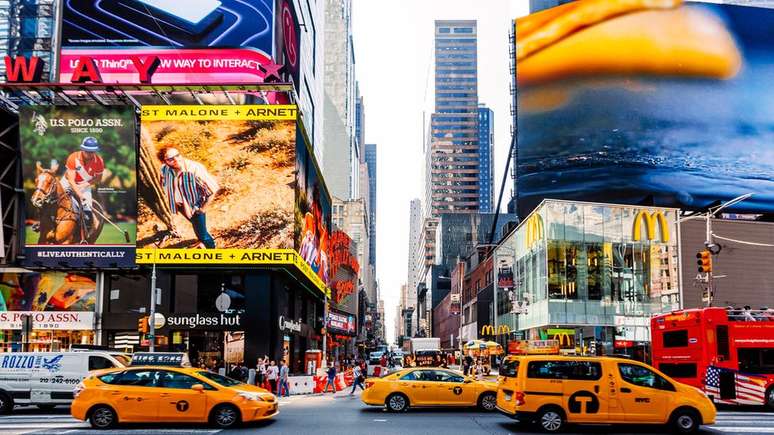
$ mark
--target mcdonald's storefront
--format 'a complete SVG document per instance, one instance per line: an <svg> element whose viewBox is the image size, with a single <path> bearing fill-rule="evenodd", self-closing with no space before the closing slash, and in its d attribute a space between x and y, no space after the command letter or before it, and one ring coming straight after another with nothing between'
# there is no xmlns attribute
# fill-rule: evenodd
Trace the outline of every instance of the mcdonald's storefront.
<svg viewBox="0 0 774 435"><path fill-rule="evenodd" d="M498 323L519 331L529 340L562 340L560 347L564 353L630 353L634 356L647 355L650 332L648 328L650 317L654 314L681 308L681 293L679 251L680 232L677 209L552 200L544 200L497 248L499 257L513 256L514 290L499 288L498 301Z"/></svg>

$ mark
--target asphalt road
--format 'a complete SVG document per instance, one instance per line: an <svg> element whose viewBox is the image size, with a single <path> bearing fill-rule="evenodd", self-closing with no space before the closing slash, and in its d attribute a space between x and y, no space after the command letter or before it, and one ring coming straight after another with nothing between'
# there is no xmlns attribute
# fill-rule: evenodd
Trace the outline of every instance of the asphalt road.
<svg viewBox="0 0 774 435"><path fill-rule="evenodd" d="M147 425L122 427L108 431L91 430L88 425L70 418L66 408L59 408L52 412L43 412L33 408L16 409L13 415L0 417L0 434L70 435L93 434L132 434L136 435L175 434L291 434L312 433L316 435L368 434L379 435L438 434L448 435L453 434L479 435L490 434L541 433L532 427L516 422L496 413L488 414L476 410L458 409L447 410L437 409L414 409L404 413L394 414L363 405L357 396L349 396L345 393L338 393L334 396L298 396L280 400L280 414L271 421L250 425L236 430L220 431L206 427L178 425L170 426ZM728 408L720 411L717 425L702 428L702 434L774 434L774 413L767 413L755 408L742 409ZM663 435L668 432L661 426L580 426L568 428L567 434L612 434Z"/></svg>

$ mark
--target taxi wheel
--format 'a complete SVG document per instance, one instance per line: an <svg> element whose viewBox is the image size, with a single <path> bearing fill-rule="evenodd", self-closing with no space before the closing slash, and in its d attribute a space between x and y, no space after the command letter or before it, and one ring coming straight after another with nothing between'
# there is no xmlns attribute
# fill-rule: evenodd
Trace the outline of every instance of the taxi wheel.
<svg viewBox="0 0 774 435"><path fill-rule="evenodd" d="M96 429L108 429L115 426L117 422L117 416L114 410L108 406L103 405L99 405L92 410L89 417L89 421L92 427Z"/></svg>
<svg viewBox="0 0 774 435"><path fill-rule="evenodd" d="M9 414L13 410L14 404L13 400L8 394L4 393L0 393L0 414Z"/></svg>
<svg viewBox="0 0 774 435"><path fill-rule="evenodd" d="M697 412L691 409L679 409L672 414L671 421L671 426L675 433L685 434L689 434L697 432L700 426L700 418Z"/></svg>
<svg viewBox="0 0 774 435"><path fill-rule="evenodd" d="M231 405L221 405L212 410L210 421L211 420L212 424L221 429L232 428L240 422L240 417L239 410L235 407Z"/></svg>
<svg viewBox="0 0 774 435"><path fill-rule="evenodd" d="M408 399L405 395L401 394L393 394L388 396L385 403L388 409L393 412L399 412L404 411L408 409L409 403Z"/></svg>
<svg viewBox="0 0 774 435"><path fill-rule="evenodd" d="M560 432L565 427L565 416L563 411L557 407L550 406L542 409L536 414L536 421L539 427L545 432L554 433Z"/></svg>
<svg viewBox="0 0 774 435"><path fill-rule="evenodd" d="M483 393L479 398L478 404L479 408L487 412L491 412L496 410L497 402L497 398L496 394L491 392Z"/></svg>

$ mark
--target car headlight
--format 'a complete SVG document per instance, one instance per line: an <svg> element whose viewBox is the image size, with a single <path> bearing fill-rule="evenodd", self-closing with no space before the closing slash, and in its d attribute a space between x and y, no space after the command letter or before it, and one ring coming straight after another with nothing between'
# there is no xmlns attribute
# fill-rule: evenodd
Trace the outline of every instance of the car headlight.
<svg viewBox="0 0 774 435"><path fill-rule="evenodd" d="M238 396L246 400L250 401L254 401L261 400L259 394L257 393L244 392L240 392L239 394L238 392Z"/></svg>
<svg viewBox="0 0 774 435"><path fill-rule="evenodd" d="M267 394L256 393L248 392L241 392L237 395L245 400L252 401L256 401L273 402L274 400L273 395Z"/></svg>

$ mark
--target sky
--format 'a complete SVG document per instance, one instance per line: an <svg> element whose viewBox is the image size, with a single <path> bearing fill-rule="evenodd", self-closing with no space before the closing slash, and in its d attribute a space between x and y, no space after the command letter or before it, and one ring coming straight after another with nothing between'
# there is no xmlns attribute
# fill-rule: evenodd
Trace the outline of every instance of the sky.
<svg viewBox="0 0 774 435"><path fill-rule="evenodd" d="M389 1L353 0L353 34L356 74L365 108L365 141L377 144L377 276L381 296L385 304L385 323L387 342L394 340L394 323L401 287L408 279L409 204L413 198L424 198L423 119L428 120L433 108L434 89L433 84L433 28L435 19L474 19L478 21L478 49L479 103L484 103L494 111L495 141L495 164L494 183L498 194L511 139L509 37L513 19L528 14L528 0L393 0ZM510 197L513 181L508 178L501 211L505 208Z"/></svg>

